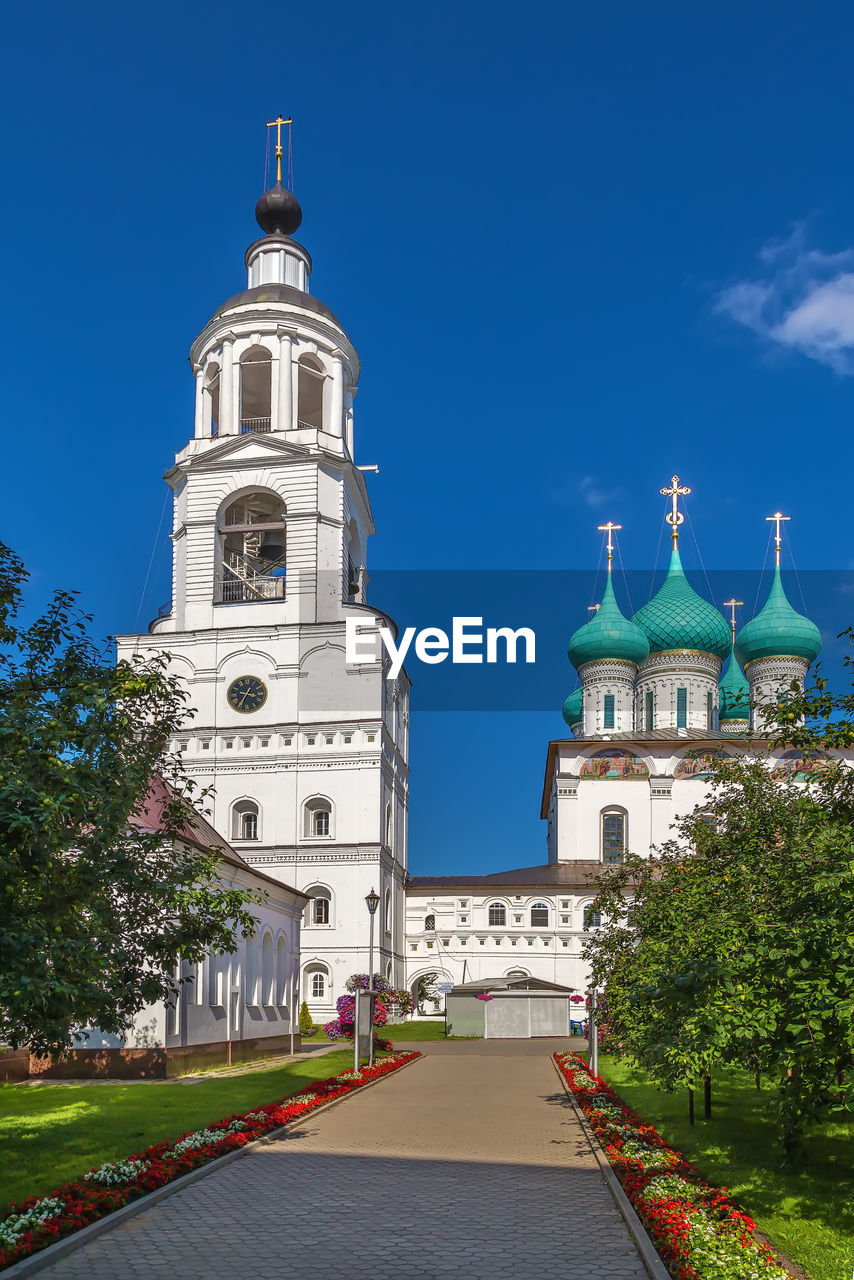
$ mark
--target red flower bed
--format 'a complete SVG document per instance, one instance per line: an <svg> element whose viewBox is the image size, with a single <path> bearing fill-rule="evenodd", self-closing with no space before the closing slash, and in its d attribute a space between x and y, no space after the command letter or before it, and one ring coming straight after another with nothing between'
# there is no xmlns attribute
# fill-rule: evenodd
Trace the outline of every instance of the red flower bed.
<svg viewBox="0 0 854 1280"><path fill-rule="evenodd" d="M662 1259L676 1280L790 1280L790 1273L778 1264L771 1250L753 1238L754 1221L730 1201L725 1188L712 1188L680 1152L670 1149L653 1127L644 1123L600 1077L592 1075L585 1061L576 1054L560 1051L552 1056L603 1148L632 1205L651 1236Z"/></svg>
<svg viewBox="0 0 854 1280"><path fill-rule="evenodd" d="M0 1221L0 1268L6 1267L202 1165L307 1114L329 1101L339 1098L421 1056L419 1052L398 1053L369 1067L305 1085L299 1092L256 1110L223 1118L203 1130L185 1133L171 1142L160 1142L120 1161L108 1163L44 1196L31 1198L9 1206Z"/></svg>

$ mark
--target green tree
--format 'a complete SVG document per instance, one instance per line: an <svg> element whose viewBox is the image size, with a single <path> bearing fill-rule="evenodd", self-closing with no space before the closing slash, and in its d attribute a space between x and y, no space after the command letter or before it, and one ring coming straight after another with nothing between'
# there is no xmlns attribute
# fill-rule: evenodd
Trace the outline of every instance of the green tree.
<svg viewBox="0 0 854 1280"><path fill-rule="evenodd" d="M303 1000L300 1008L299 1019L299 1027L302 1035L311 1035L315 1030L315 1025L311 1016L306 1000Z"/></svg>
<svg viewBox="0 0 854 1280"><path fill-rule="evenodd" d="M207 950L231 952L237 932L252 933L256 923L247 905L258 895L223 887L216 878L217 855L181 840L194 821L191 784L181 777L180 760L168 755L169 741L185 720L185 694L167 671L167 657L114 661L88 637L89 618L78 611L75 594L58 590L43 614L27 625L19 621L28 574L17 555L0 543L0 1040L11 1045L29 1044L33 1051L56 1054L72 1045L75 1030L93 1025L120 1034L144 1005L176 994L179 961L200 961ZM156 831L138 820L157 773L169 780L168 798Z"/></svg>
<svg viewBox="0 0 854 1280"><path fill-rule="evenodd" d="M776 743L818 753L809 772L798 779L772 777L766 762L743 756L721 766L704 810L677 823L676 837L658 850L654 862L633 857L599 876L597 904L605 914L605 926L587 945L595 982L607 991L608 1016L617 1041L666 1089L691 1085L718 1064L761 1072L776 1081L782 1142L789 1156L795 1153L809 1122L850 1103L854 1054L854 772L826 752L854 744L854 695L833 696L821 679L807 691L792 687L778 716L784 722Z"/></svg>

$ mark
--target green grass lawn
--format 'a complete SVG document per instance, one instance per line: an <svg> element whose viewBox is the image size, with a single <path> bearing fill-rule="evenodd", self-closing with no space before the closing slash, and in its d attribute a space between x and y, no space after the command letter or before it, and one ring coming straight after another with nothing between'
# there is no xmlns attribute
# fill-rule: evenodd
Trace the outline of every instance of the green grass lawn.
<svg viewBox="0 0 854 1280"><path fill-rule="evenodd" d="M229 1115L265 1105L297 1091L313 1080L327 1078L353 1067L352 1046L348 1050L238 1076L187 1083L165 1082L54 1086L0 1085L0 1145L4 1154L0 1167L0 1213L7 1202L46 1192L81 1175L97 1164L127 1155Z"/></svg>
<svg viewBox="0 0 854 1280"><path fill-rule="evenodd" d="M665 1140L686 1155L713 1184L727 1186L735 1199L755 1218L761 1231L815 1280L849 1280L854 1270L854 1122L827 1122L810 1134L801 1166L788 1171L782 1167L776 1130L770 1116L770 1086L757 1093L752 1078L734 1073L713 1079L713 1118L702 1120L702 1093L695 1096L697 1115L694 1129L688 1124L687 1093L665 1094L653 1087L646 1076L612 1057L602 1056L599 1071L630 1107L657 1128Z"/></svg>
<svg viewBox="0 0 854 1280"><path fill-rule="evenodd" d="M376 1035L382 1038L391 1040L395 1044L407 1041L418 1041L439 1040L445 1038L445 1024L444 1020L435 1022L429 1021L414 1021L374 1028ZM328 1039L321 1027L316 1035L309 1038L305 1038L304 1043L306 1047L321 1043L329 1043Z"/></svg>

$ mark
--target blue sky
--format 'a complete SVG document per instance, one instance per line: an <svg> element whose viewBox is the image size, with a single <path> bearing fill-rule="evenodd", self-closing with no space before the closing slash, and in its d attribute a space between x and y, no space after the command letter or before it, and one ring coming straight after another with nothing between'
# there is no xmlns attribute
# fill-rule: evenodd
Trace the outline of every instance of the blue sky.
<svg viewBox="0 0 854 1280"><path fill-rule="evenodd" d="M768 543L764 515L783 508L799 569L854 569L849 522L854 354L854 198L850 139L854 105L850 60L854 15L846 4L586 5L559 3L328 4L241 12L218 1L177 5L154 1L141 8L12 4L5 14L3 268L4 417L7 476L1 536L24 555L39 593L57 585L79 588L102 633L130 631L170 595L164 532L139 606L165 493L160 476L191 431L193 386L186 359L191 341L220 301L244 286L243 251L256 234L251 211L264 183L264 119L294 113L296 189L305 213L300 238L314 257L313 291L340 315L364 361L357 410L358 462L381 464L370 484L378 530L370 555L373 569L595 569L600 522L618 520L626 565L649 569L660 541L661 487L675 470L693 487L689 510L706 567L761 567ZM545 857L538 807L546 740L564 731L558 708L573 679L568 666L554 713L421 713L413 729L412 871L464 871L531 864ZM564 623L567 638L581 620L573 604Z"/></svg>

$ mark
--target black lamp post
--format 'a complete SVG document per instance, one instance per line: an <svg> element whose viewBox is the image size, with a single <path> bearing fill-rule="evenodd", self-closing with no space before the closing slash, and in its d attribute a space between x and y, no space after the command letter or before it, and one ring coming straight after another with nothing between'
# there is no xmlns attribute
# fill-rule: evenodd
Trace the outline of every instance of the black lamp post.
<svg viewBox="0 0 854 1280"><path fill-rule="evenodd" d="M365 899L368 908L370 919L369 942L369 997L371 1011L371 1023L369 1057L369 1064L373 1064L373 1000L374 936L374 920L380 898L373 887Z"/></svg>

